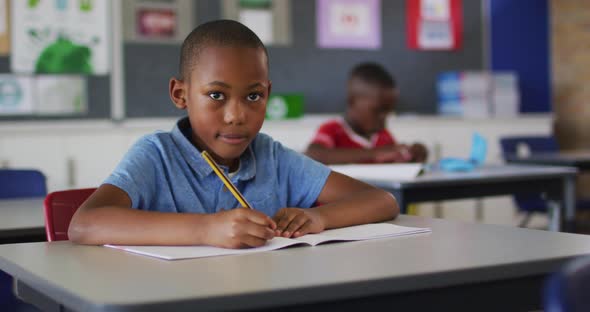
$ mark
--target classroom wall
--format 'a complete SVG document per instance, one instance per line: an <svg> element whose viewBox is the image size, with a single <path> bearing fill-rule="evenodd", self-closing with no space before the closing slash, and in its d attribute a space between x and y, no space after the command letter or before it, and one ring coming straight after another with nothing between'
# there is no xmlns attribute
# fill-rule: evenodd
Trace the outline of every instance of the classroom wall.
<svg viewBox="0 0 590 312"><path fill-rule="evenodd" d="M551 7L552 16L551 31L552 42L551 46L552 56L552 80L554 93L553 97L559 137L561 148L568 149L590 148L590 107L588 103L590 99L590 60L590 33L589 29L590 13L590 2L582 0L551 0Z"/></svg>
<svg viewBox="0 0 590 312"><path fill-rule="evenodd" d="M464 37L461 49L452 52L414 51L407 48L406 33L405 0L381 1L382 48L378 50L320 49L316 47L316 0L289 1L291 7L293 45L285 47L269 47L273 91L277 93L302 93L305 97L305 111L309 113L334 113L343 111L345 100L345 82L348 72L354 64L365 61L375 61L381 63L396 76L401 90L398 112L425 114L435 114L437 103L435 88L436 77L441 71L458 70L479 70L483 68L482 11L482 0L463 1ZM127 116L131 118L179 116L183 113L172 106L168 95L168 79L177 73L179 44L125 43L123 47L125 82L125 101ZM110 99L109 76L89 76L88 88L89 114L75 119L110 118ZM222 17L220 0L200 0L195 2L195 22L201 23ZM46 117L25 116L17 117L0 117L0 121L31 119L62 119L68 116ZM9 72L9 58L0 56L0 72Z"/></svg>
<svg viewBox="0 0 590 312"><path fill-rule="evenodd" d="M398 111L425 114L435 114L437 102L435 91L435 81L439 72L453 70L478 70L483 68L482 21L481 13L482 1L463 1L464 35L463 46L459 51L447 52L417 51L410 50L406 44L406 32L405 1L382 1L382 46L381 50L319 49L316 44L315 0L290 1L292 15L293 45L286 47L268 47L270 58L270 72L273 83L273 93L303 93L305 97L305 111L309 113L331 113L343 111L345 100L345 83L348 72L354 64L364 61L375 61L381 63L397 77L401 92ZM167 91L167 84L169 77L177 73L178 47L140 44L125 44L126 93L127 111L129 117L144 117L175 116L179 115L170 102ZM221 16L219 0L197 1L197 22L201 23Z"/></svg>
<svg viewBox="0 0 590 312"><path fill-rule="evenodd" d="M577 149L590 149L590 107L588 103L590 99L590 54L590 34L589 30L590 12L590 2L582 0L551 0L551 6L552 68L553 74L552 79L554 94L553 98L554 102L555 118L554 129L560 148L568 150ZM577 188L578 195L590 199L590 173L584 172L579 174Z"/></svg>
<svg viewBox="0 0 590 312"><path fill-rule="evenodd" d="M315 0L299 0L290 2L292 15L293 45L286 47L269 47L271 58L271 76L274 92L285 93L296 92L303 93L306 98L306 113L332 113L342 111L344 104L344 91L346 75L351 67L358 62L371 60L380 62L398 78L401 91L398 111L402 113L435 114L438 106L435 91L436 76L442 71L455 70L482 70L488 66L495 70L513 70L518 72L522 94L522 112L545 112L553 110L551 102L549 32L550 8L557 10L556 15L572 16L571 25L583 14L586 3L582 0L553 1L545 0L485 0L463 1L464 35L463 45L459 51L413 51L406 47L406 30L405 1L382 1L382 33L383 47L377 51L342 49L320 49L316 47ZM125 72L125 101L127 116L132 118L181 116L182 112L175 109L168 98L168 79L177 73L179 44L125 43L123 47ZM87 115L74 117L64 116L0 116L0 121L18 120L61 119L67 118L84 119L110 118L110 76L90 76L88 83L89 111ZM197 0L194 6L195 23L201 23L222 17L221 2L214 0ZM0 72L9 72L9 57L0 57ZM553 36L560 43L575 36ZM560 83L556 86L562 90L568 87ZM553 65L554 70L561 65ZM559 46L554 44L553 51Z"/></svg>

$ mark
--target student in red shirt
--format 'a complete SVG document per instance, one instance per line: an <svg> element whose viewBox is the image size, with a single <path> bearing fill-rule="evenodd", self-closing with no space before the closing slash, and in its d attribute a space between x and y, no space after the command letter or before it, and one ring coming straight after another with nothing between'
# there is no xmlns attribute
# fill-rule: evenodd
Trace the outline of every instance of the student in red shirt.
<svg viewBox="0 0 590 312"><path fill-rule="evenodd" d="M348 104L344 117L329 121L321 125L311 142L306 152L308 156L326 164L359 163L414 162L424 162L427 157L427 151L424 145L417 143L410 145L398 144L393 137L385 127L387 115L393 111L398 95L398 90L392 77L381 65L374 63L361 63L352 69L348 82Z"/></svg>

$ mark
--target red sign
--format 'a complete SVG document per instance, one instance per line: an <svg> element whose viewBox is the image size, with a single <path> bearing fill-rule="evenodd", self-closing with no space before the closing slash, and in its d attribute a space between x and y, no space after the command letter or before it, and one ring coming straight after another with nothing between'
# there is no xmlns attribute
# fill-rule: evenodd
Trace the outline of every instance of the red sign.
<svg viewBox="0 0 590 312"><path fill-rule="evenodd" d="M463 33L462 0L406 0L407 30L407 37L408 45L411 49L424 50L456 50L461 47Z"/></svg>

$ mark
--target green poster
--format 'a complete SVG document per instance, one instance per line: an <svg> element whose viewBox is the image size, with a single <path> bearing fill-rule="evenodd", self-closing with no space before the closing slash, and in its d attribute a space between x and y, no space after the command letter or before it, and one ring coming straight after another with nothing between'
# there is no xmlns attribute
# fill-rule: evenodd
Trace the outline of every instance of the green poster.
<svg viewBox="0 0 590 312"><path fill-rule="evenodd" d="M110 55L109 16L112 0L29 0L27 1L12 1L12 16L11 23L12 35L11 68L13 72L26 73L108 74L110 67Z"/></svg>
<svg viewBox="0 0 590 312"><path fill-rule="evenodd" d="M299 118L303 116L304 103L304 99L303 95L299 94L276 94L270 96L267 105L266 118L275 120Z"/></svg>

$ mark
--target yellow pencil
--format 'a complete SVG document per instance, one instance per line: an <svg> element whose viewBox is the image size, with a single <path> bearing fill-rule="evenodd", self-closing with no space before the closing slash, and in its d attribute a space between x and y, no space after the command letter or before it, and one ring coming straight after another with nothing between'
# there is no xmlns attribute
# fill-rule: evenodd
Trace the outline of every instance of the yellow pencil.
<svg viewBox="0 0 590 312"><path fill-rule="evenodd" d="M247 201L244 197L220 168L212 158L207 151L203 151L202 154L203 157L211 167L213 170L222 181L226 187L234 196L243 207L253 209L251 205Z"/></svg>

